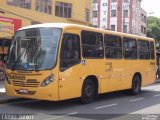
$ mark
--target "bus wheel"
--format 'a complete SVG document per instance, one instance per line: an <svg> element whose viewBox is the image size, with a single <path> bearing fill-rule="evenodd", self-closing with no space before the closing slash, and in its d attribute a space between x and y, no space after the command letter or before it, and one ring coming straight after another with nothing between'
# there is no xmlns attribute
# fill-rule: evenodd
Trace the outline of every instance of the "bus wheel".
<svg viewBox="0 0 160 120"><path fill-rule="evenodd" d="M134 95L136 95L140 93L141 91L141 79L139 75L134 75L132 82L131 94Z"/></svg>
<svg viewBox="0 0 160 120"><path fill-rule="evenodd" d="M96 92L95 86L92 80L90 79L86 79L83 84L82 89L81 98L81 102L84 104L88 104L92 102L94 100Z"/></svg>

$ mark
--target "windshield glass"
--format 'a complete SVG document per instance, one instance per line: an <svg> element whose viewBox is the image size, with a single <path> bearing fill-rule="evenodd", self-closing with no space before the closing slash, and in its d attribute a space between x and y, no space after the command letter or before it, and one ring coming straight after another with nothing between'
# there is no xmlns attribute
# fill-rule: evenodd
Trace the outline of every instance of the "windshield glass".
<svg viewBox="0 0 160 120"><path fill-rule="evenodd" d="M18 31L15 36L10 47L10 50L8 59L7 68L11 69L22 70L44 70L51 69L55 66L56 62L58 45L60 37L61 31L61 29L57 28L31 28L33 29L29 29Z"/></svg>

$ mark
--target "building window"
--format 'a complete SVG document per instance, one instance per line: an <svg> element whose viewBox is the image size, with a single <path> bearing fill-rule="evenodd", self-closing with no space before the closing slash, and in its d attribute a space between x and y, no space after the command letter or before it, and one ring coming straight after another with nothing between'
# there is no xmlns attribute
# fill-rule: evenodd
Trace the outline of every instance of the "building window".
<svg viewBox="0 0 160 120"><path fill-rule="evenodd" d="M123 10L123 16L124 18L128 17L128 10Z"/></svg>
<svg viewBox="0 0 160 120"><path fill-rule="evenodd" d="M117 11L115 10L111 10L111 17L116 17L117 15L116 16Z"/></svg>
<svg viewBox="0 0 160 120"><path fill-rule="evenodd" d="M144 34L146 34L146 27L144 27Z"/></svg>
<svg viewBox="0 0 160 120"><path fill-rule="evenodd" d="M117 0L113 0L110 2L117 2Z"/></svg>
<svg viewBox="0 0 160 120"><path fill-rule="evenodd" d="M130 1L128 0L123 0L123 2L128 3Z"/></svg>
<svg viewBox="0 0 160 120"><path fill-rule="evenodd" d="M42 24L42 23L34 21L33 22L32 20L31 25Z"/></svg>
<svg viewBox="0 0 160 120"><path fill-rule="evenodd" d="M9 5L22 8L31 9L31 2L33 1L29 0L7 0L7 5Z"/></svg>
<svg viewBox="0 0 160 120"><path fill-rule="evenodd" d="M97 3L99 1L97 0L93 0L93 3Z"/></svg>
<svg viewBox="0 0 160 120"><path fill-rule="evenodd" d="M55 15L59 17L70 18L71 18L72 8L72 4L68 3L58 2L56 2L55 11Z"/></svg>
<svg viewBox="0 0 160 120"><path fill-rule="evenodd" d="M93 18L97 18L98 14L98 11L93 11Z"/></svg>
<svg viewBox="0 0 160 120"><path fill-rule="evenodd" d="M143 26L141 26L141 33L143 33Z"/></svg>
<svg viewBox="0 0 160 120"><path fill-rule="evenodd" d="M126 33L127 33L127 25L123 25L123 32Z"/></svg>
<svg viewBox="0 0 160 120"><path fill-rule="evenodd" d="M115 25L111 25L111 31L115 31Z"/></svg>
<svg viewBox="0 0 160 120"><path fill-rule="evenodd" d="M119 36L105 35L104 38L105 50L105 54L106 58L113 58L117 59L118 58L122 58L122 48L121 37Z"/></svg>
<svg viewBox="0 0 160 120"><path fill-rule="evenodd" d="M52 0L36 0L35 4L36 8L36 11L49 14L52 14Z"/></svg>
<svg viewBox="0 0 160 120"><path fill-rule="evenodd" d="M147 23L147 19L145 15L144 18L144 22Z"/></svg>
<svg viewBox="0 0 160 120"><path fill-rule="evenodd" d="M123 49L124 54L124 58L127 59L137 59L137 49L136 40L132 38L125 38L127 37L123 38L123 47L124 51Z"/></svg>
<svg viewBox="0 0 160 120"><path fill-rule="evenodd" d="M93 25L94 28L98 28L98 26L97 25Z"/></svg>
<svg viewBox="0 0 160 120"><path fill-rule="evenodd" d="M147 23L147 19L145 15L143 14L141 14L141 21L144 21L142 22Z"/></svg>
<svg viewBox="0 0 160 120"><path fill-rule="evenodd" d="M101 33L99 33L88 31L82 31L81 35L82 43L82 54L84 58L89 59L103 58L104 57L103 44L103 37Z"/></svg>
<svg viewBox="0 0 160 120"><path fill-rule="evenodd" d="M90 21L90 11L87 7L85 10L85 21L88 22Z"/></svg>
<svg viewBox="0 0 160 120"><path fill-rule="evenodd" d="M141 27L141 32L142 34L146 34L146 27L142 26Z"/></svg>

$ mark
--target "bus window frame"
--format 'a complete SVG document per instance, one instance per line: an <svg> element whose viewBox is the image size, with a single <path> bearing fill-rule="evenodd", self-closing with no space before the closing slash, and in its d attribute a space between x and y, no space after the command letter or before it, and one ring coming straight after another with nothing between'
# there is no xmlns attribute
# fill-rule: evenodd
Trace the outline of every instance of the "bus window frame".
<svg viewBox="0 0 160 120"><path fill-rule="evenodd" d="M61 37L61 46L59 46L60 48L60 52L59 57L60 55L59 59L60 57L59 64L59 68L60 72L63 72L72 67L81 63L82 58L81 49L81 38L79 34L71 33L64 32ZM61 56L62 52L61 54L62 50L62 46L64 34L65 35L68 34L78 36L79 46L79 55L80 59L79 57L79 62L77 62L77 63L70 66L65 69L63 68L61 68Z"/></svg>
<svg viewBox="0 0 160 120"><path fill-rule="evenodd" d="M122 60L124 58L123 55L123 44L122 37L120 35L108 34L104 34L104 55L105 59L118 60ZM107 58L106 55L106 51L105 40L105 36L111 36L120 38L121 48L121 57L117 58Z"/></svg>
<svg viewBox="0 0 160 120"><path fill-rule="evenodd" d="M137 39L137 45L138 56L138 60L146 60L150 60L151 58L151 54L150 51L151 53L150 49L150 41L148 40L141 39ZM141 41L148 42L149 44L149 59L141 59L143 58L140 59L139 56L139 51L138 46L139 48L139 43L138 42Z"/></svg>
<svg viewBox="0 0 160 120"><path fill-rule="evenodd" d="M123 44L122 42L123 46L123 49L122 47L123 51L123 59L126 60L138 60L139 59L138 56L137 41L137 38L130 37L126 36L122 36L122 38ZM124 40L125 42L124 38L127 38L127 41L133 41L134 40L135 41L136 51L136 58L126 58L125 55Z"/></svg>
<svg viewBox="0 0 160 120"><path fill-rule="evenodd" d="M81 33L81 46L82 58L87 59L94 59L92 60L97 59L104 59L105 58L104 45L104 36L103 32L98 32L87 30L82 30ZM93 33L98 34L100 34L102 39L101 38L102 44L102 52L103 56L101 57L84 57L83 54L83 44L82 39L83 37L82 36L83 32L89 32L95 34Z"/></svg>
<svg viewBox="0 0 160 120"><path fill-rule="evenodd" d="M156 56L155 55L156 54L155 50L156 52L155 47L155 42L153 41L149 41L149 45L150 53L150 60L154 60L156 59ZM152 57L151 53L152 55L151 50L151 43L153 43L153 50L154 54L153 53L154 58L152 59Z"/></svg>

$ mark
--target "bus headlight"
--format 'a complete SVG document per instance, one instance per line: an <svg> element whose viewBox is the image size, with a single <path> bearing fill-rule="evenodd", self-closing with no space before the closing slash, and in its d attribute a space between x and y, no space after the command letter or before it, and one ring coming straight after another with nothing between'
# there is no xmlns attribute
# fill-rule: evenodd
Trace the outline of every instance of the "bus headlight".
<svg viewBox="0 0 160 120"><path fill-rule="evenodd" d="M51 75L44 80L43 81L41 84L41 87L45 87L54 81L54 75L53 74Z"/></svg>

